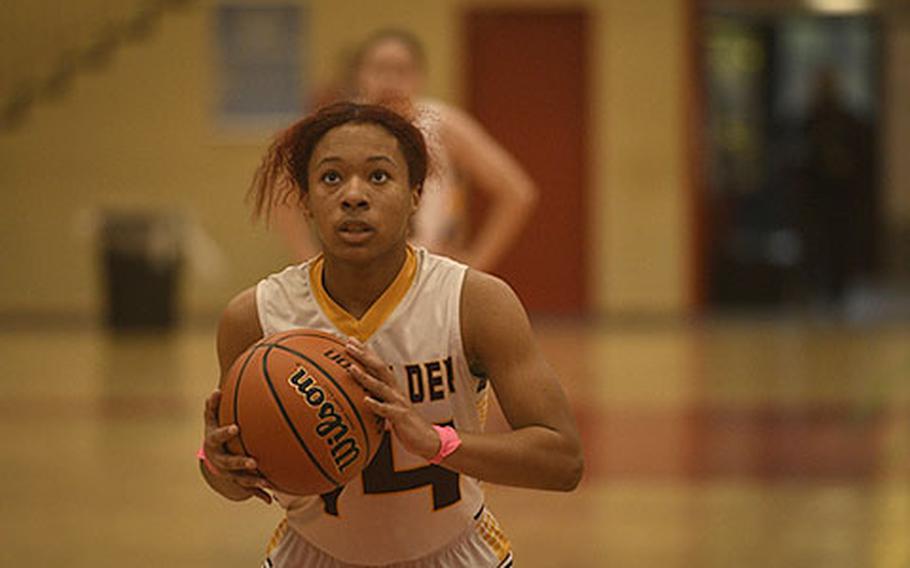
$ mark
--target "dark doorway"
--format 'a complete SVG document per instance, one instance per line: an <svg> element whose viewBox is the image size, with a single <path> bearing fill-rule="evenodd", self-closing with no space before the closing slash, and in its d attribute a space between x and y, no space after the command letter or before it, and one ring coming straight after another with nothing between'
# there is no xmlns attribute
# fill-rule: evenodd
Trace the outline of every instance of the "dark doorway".
<svg viewBox="0 0 910 568"><path fill-rule="evenodd" d="M877 156L880 107L880 24L874 17L828 17L804 15L715 13L706 15L703 27L704 86L707 124L706 177L708 304L723 307L817 304L840 305L853 288L875 277L878 271L879 190Z"/></svg>

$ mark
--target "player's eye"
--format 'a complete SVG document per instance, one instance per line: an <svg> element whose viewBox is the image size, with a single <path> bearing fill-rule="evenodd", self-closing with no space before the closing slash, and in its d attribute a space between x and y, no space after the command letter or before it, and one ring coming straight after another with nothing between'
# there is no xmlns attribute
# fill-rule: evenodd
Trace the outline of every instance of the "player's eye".
<svg viewBox="0 0 910 568"><path fill-rule="evenodd" d="M382 170L374 170L370 175L370 182L377 184L383 184L389 181L390 177L388 173Z"/></svg>
<svg viewBox="0 0 910 568"><path fill-rule="evenodd" d="M322 182L328 185L334 185L338 184L342 180L341 176L338 172L333 170L330 170L323 173L320 178L321 182Z"/></svg>

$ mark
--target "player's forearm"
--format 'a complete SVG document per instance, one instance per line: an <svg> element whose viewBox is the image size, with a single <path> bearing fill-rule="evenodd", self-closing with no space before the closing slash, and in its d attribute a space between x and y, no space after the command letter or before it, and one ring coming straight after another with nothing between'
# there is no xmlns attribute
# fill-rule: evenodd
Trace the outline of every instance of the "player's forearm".
<svg viewBox="0 0 910 568"><path fill-rule="evenodd" d="M505 433L477 434L461 433L461 446L442 462L442 466L484 481L505 485L541 489L567 491L574 489L580 481L584 467L580 446L578 442L559 432L540 426L529 426Z"/></svg>

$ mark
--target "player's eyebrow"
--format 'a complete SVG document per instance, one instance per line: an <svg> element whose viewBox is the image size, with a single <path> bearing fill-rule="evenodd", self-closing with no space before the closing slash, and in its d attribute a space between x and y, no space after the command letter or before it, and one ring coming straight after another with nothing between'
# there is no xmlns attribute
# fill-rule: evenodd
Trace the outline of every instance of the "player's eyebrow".
<svg viewBox="0 0 910 568"><path fill-rule="evenodd" d="M368 157L366 161L369 162L382 161L387 162L392 165L397 165L395 161L391 158L385 155L377 155ZM326 163L335 162L340 162L344 160L340 157L336 156L328 156L321 159L316 165L316 167L319 167Z"/></svg>
<svg viewBox="0 0 910 568"><path fill-rule="evenodd" d="M397 165L390 157L383 155L375 155L377 156L372 156L368 158L367 159L368 162L379 161L384 161L388 162L393 165Z"/></svg>
<svg viewBox="0 0 910 568"><path fill-rule="evenodd" d="M320 160L316 165L316 167L318 167L327 162L339 162L343 159L337 156L329 156Z"/></svg>

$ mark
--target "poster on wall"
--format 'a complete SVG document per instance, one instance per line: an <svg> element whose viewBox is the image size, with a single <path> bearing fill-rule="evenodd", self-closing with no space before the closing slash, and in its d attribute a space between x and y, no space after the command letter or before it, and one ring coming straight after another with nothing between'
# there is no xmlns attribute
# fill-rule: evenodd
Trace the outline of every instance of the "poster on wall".
<svg viewBox="0 0 910 568"><path fill-rule="evenodd" d="M297 3L263 3L226 2L215 5L214 29L217 45L216 53L217 89L215 100L217 123L219 127L259 130L269 130L285 125L297 117L304 105L305 80L307 75L302 50L307 32L305 7Z"/></svg>

